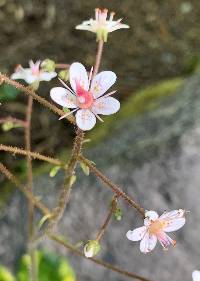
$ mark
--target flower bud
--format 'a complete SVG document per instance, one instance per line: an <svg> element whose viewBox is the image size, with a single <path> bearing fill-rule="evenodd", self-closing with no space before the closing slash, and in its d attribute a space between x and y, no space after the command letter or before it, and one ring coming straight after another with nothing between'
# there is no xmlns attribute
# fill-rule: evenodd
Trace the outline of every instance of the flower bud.
<svg viewBox="0 0 200 281"><path fill-rule="evenodd" d="M69 80L69 71L67 70L61 70L58 74L58 75L62 80L67 81Z"/></svg>
<svg viewBox="0 0 200 281"><path fill-rule="evenodd" d="M2 130L6 132L14 128L15 127L13 122L9 121L8 121L2 124Z"/></svg>
<svg viewBox="0 0 200 281"><path fill-rule="evenodd" d="M41 64L41 67L43 71L51 72L55 71L55 63L54 61L49 59L45 59Z"/></svg>
<svg viewBox="0 0 200 281"><path fill-rule="evenodd" d="M84 253L87 258L89 258L93 257L97 255L101 248L101 247L98 241L96 240L89 240L85 246L84 249Z"/></svg>

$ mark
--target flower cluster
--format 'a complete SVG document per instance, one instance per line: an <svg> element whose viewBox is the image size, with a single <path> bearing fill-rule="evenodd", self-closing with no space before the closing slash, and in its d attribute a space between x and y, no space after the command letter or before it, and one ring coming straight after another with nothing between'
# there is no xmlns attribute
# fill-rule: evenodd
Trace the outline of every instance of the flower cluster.
<svg viewBox="0 0 200 281"><path fill-rule="evenodd" d="M104 95L109 88L114 84L116 80L116 76L114 72L110 71L103 71L98 74L92 79L92 70L89 75L89 77L85 68L81 63L75 62L70 66L69 73L71 88L70 88L60 79L65 88L61 87L56 87L51 90L50 95L53 100L58 104L64 107L68 108L73 109L70 113L66 113L62 118L76 111L76 123L79 128L85 131L91 129L95 126L96 122L96 118L103 121L99 116L99 114L105 115L109 115L115 113L119 110L120 106L119 101L110 96L116 92L113 91Z"/></svg>
<svg viewBox="0 0 200 281"><path fill-rule="evenodd" d="M164 249L166 249L171 245L176 246L176 241L170 238L165 232L170 232L175 231L181 228L185 223L185 211L181 209L178 210L174 210L169 212L165 212L159 217L156 211L148 211L145 213L144 226L137 228L133 231L129 230L126 235L129 240L134 241L140 241L140 251L146 254L152 251L155 247L158 240Z"/></svg>

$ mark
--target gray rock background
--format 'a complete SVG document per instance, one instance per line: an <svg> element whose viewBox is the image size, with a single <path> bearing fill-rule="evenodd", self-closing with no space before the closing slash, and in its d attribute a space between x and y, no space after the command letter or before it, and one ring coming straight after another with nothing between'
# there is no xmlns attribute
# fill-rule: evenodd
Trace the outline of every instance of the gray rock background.
<svg viewBox="0 0 200 281"><path fill-rule="evenodd" d="M165 210L184 208L190 211L185 227L172 235L177 241L177 247L166 252L162 250L160 245L149 255L140 254L139 243L128 241L125 236L128 230L142 225L142 221L135 210L128 206L120 199L120 205L123 209L124 216L121 223L113 220L102 241L102 250L98 257L104 260L157 281L184 281L191 280L191 274L194 269L200 269L200 230L199 217L200 209L199 205L200 155L200 76L196 75L187 80L178 92L170 97L163 99L160 106L135 118L130 118L121 122L113 123L113 134L95 147L86 152L87 156L93 160L101 170L115 182L122 186L124 190L145 208L156 210L161 213ZM59 225L59 231L67 237L73 244L81 240L86 241L93 238L105 217L112 192L91 174L88 178L79 171L77 184L75 185L71 195L71 199L63 218ZM26 206L24 198L16 191L8 203L8 207L1 213L0 226L1 231L0 240L0 262L14 270L20 255L25 251L24 240L26 240ZM78 280L97 281L105 280L114 281L129 280L124 277L95 265L91 262L72 255L64 249L52 242L45 240L44 246L51 250L68 256L77 274ZM50 207L54 206L57 198L62 181L62 176L60 172L53 181L46 175L35 178L35 190Z"/></svg>

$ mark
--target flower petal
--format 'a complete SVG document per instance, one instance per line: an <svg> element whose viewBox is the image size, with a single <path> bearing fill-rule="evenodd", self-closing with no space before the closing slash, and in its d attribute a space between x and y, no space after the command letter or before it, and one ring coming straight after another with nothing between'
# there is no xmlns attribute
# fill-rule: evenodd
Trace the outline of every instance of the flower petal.
<svg viewBox="0 0 200 281"><path fill-rule="evenodd" d="M87 92L89 88L89 86L88 77L87 72L85 68L81 63L76 62L71 65L69 70L70 78L70 83L72 88L76 93L76 83L78 82L80 86L84 88Z"/></svg>
<svg viewBox="0 0 200 281"><path fill-rule="evenodd" d="M120 108L120 102L116 99L112 97L108 97L104 98L103 97L94 101L94 103L92 107L92 111L96 114L98 114L109 115L117 112Z"/></svg>
<svg viewBox="0 0 200 281"><path fill-rule="evenodd" d="M184 218L178 218L176 219L172 219L168 221L167 222L167 226L163 229L166 233L167 232L175 231L183 227L185 223L186 219Z"/></svg>
<svg viewBox="0 0 200 281"><path fill-rule="evenodd" d="M64 107L71 108L75 108L77 107L76 102L76 96L72 94L66 89L62 87L55 87L51 89L50 94L51 98L58 104Z"/></svg>
<svg viewBox="0 0 200 281"><path fill-rule="evenodd" d="M176 241L172 239L164 232L160 232L157 236L158 239L160 243L164 249L168 249L168 247L172 244L174 246L176 245Z"/></svg>
<svg viewBox="0 0 200 281"><path fill-rule="evenodd" d="M78 110L78 112L76 114L76 120L77 126L81 129L85 131L88 130L92 129L95 126L96 122L96 118L95 116L90 110L86 109L80 109L82 110Z"/></svg>
<svg viewBox="0 0 200 281"><path fill-rule="evenodd" d="M117 78L115 73L111 71L103 71L96 75L92 81L91 85L91 89L90 90L93 95L93 96L95 99L99 97L105 93L116 81L116 77Z"/></svg>
<svg viewBox="0 0 200 281"><path fill-rule="evenodd" d="M147 230L148 229L144 226L142 227L140 227L133 230L134 231L129 230L126 234L127 239L131 240L132 241L139 241L144 237L145 233Z"/></svg>
<svg viewBox="0 0 200 281"><path fill-rule="evenodd" d="M150 224L151 224L151 222L156 220L157 218L158 220L159 214L158 216L157 212L153 211L146 211L145 214L144 225L147 226Z"/></svg>
<svg viewBox="0 0 200 281"><path fill-rule="evenodd" d="M39 80L42 81L49 81L57 76L57 73L55 72L41 72L39 76Z"/></svg>
<svg viewBox="0 0 200 281"><path fill-rule="evenodd" d="M194 270L196 271L193 271L192 275L193 281L200 281L200 271Z"/></svg>
<svg viewBox="0 0 200 281"><path fill-rule="evenodd" d="M163 213L160 217L160 219L174 219L184 217L185 214L185 210L181 209L177 210L175 210L168 212Z"/></svg>
<svg viewBox="0 0 200 281"><path fill-rule="evenodd" d="M142 240L141 239L140 246L140 250L141 252L146 254L147 253L151 252L155 247L157 242L157 237L154 235L150 235L149 232L147 232Z"/></svg>

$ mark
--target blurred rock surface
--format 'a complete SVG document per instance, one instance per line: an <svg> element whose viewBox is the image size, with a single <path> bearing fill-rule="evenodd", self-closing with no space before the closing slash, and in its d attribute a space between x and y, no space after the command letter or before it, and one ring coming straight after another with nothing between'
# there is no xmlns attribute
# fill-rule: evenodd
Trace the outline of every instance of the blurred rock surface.
<svg viewBox="0 0 200 281"><path fill-rule="evenodd" d="M191 274L194 269L199 268L200 244L199 202L200 192L199 188L200 176L200 76L196 75L187 80L182 87L173 95L162 100L161 104L158 108L145 113L136 118L122 121L113 124L113 133L103 142L97 145L86 152L88 158L93 160L100 169L116 183L122 186L124 190L145 208L156 210L161 213L165 210L170 210L178 208L184 208L190 212L187 217L187 222L184 228L172 235L178 242L176 248L164 252L159 244L151 255L142 255L139 250L139 243L127 241L125 235L128 230L142 225L142 221L135 210L120 201L124 216L121 222L113 220L102 241L102 250L98 257L106 261L150 278L156 281L184 281L191 280ZM71 199L63 218L59 225L59 231L67 237L73 243L94 238L97 231L104 219L113 193L91 174L87 177L79 170L77 183L73 188ZM0 225L1 232L0 239L0 263L14 269L20 254L24 251L26 217L25 200L19 193L15 192L1 216ZM50 250L58 252L69 257L80 280L89 281L114 280L120 281L128 279L99 267L88 261L72 255L53 242L45 240L45 246ZM60 172L53 181L47 174L35 179L34 187L37 192L50 207L54 207L62 180L62 175Z"/></svg>

